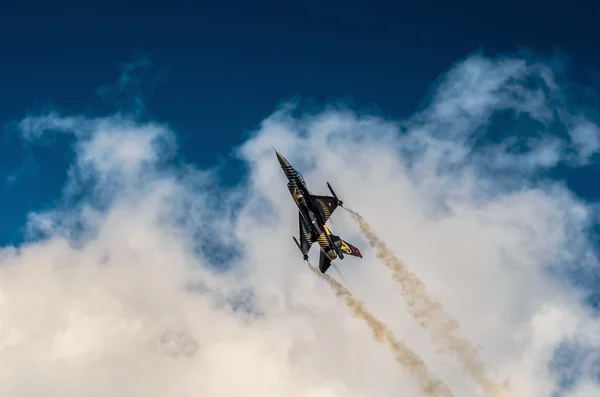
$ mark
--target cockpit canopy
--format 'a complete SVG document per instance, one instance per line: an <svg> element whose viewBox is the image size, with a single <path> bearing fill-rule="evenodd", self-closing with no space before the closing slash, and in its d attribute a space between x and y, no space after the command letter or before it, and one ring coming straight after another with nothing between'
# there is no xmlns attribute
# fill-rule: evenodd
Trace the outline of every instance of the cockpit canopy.
<svg viewBox="0 0 600 397"><path fill-rule="evenodd" d="M297 177L301 180L299 181L302 181L302 183L305 183L305 181L302 175L297 171L296 172Z"/></svg>

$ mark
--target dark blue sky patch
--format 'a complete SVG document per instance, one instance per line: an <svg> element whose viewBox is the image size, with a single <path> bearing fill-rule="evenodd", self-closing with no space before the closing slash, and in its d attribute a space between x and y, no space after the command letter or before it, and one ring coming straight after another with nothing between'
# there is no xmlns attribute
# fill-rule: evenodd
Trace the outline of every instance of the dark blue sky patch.
<svg viewBox="0 0 600 397"><path fill-rule="evenodd" d="M239 259L241 254L237 245L224 243L217 237L210 235L198 235L200 234L194 236L196 241L195 247L195 253L200 257L206 260L206 266L218 271L223 272L231 270L235 261Z"/></svg>
<svg viewBox="0 0 600 397"><path fill-rule="evenodd" d="M71 147L73 140L71 136L53 131L48 131L48 135L42 138L42 145L36 145L22 139L19 132L14 128L4 128L0 150L0 171L5 179L0 182L0 207L4 208L0 230L0 244L15 244L22 240L28 212L42 210L54 207L59 201L62 194L63 187L67 179L67 170L74 157Z"/></svg>
<svg viewBox="0 0 600 397"><path fill-rule="evenodd" d="M600 230L597 223L595 222L587 226L579 225L572 225L567 236L571 248L571 252L578 252L576 256L568 258L561 257L557 257L554 262L548 265L547 269L551 275L578 294L582 294L583 303L587 303L591 310L595 311L596 315L600 315L600 297L599 293L600 277L600 263L598 259L600 256L600 249L597 245L586 248L587 241L597 241L600 237Z"/></svg>
<svg viewBox="0 0 600 397"><path fill-rule="evenodd" d="M548 370L550 374L556 382L557 388L553 396L558 397L573 389L577 383L585 375L590 376L600 383L600 375L593 376L600 373L600 351L592 346L587 344L572 340L564 340L554 352L553 356L548 365Z"/></svg>

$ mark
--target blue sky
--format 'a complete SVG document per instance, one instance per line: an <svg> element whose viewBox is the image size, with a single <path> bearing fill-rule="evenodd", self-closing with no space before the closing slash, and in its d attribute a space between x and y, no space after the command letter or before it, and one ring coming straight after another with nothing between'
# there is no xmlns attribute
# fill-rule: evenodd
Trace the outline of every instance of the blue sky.
<svg viewBox="0 0 600 397"><path fill-rule="evenodd" d="M553 3L543 5L543 13L537 6L503 2L502 6L482 7L476 1L447 5L426 2L404 6L373 2L307 3L293 7L279 2L262 2L251 6L242 2L234 5L214 3L199 4L153 1L140 8L139 3L119 2L36 4L34 14L29 3L11 2L4 10L0 26L1 42L0 86L4 95L0 107L0 121L4 126L36 110L53 108L76 112L112 111L116 102L122 107L129 95L143 93L148 115L169 122L179 134L185 156L199 165L214 165L224 161L230 167L229 178L238 168L227 158L232 145L241 143L245 131L254 127L282 101L299 97L309 105L342 100L392 116L405 116L420 106L437 76L473 50L492 54L524 47L549 53L559 49L568 54L574 77L586 83L597 82L596 70L600 63L593 48L581 37L593 37L594 13L582 9L570 10ZM21 176L2 186L2 207L11 209L4 219L0 241L17 241L26 210L40 207L57 196L63 179L62 166L54 166L70 156L65 149L40 150L34 160L25 154L34 149L22 149L18 139L4 129L1 166L4 173ZM124 64L138 61L141 57L149 60L149 66L139 74L142 79L122 94L99 97L98 87L116 83ZM585 195L599 195L585 182L590 173L582 169L571 177Z"/></svg>
<svg viewBox="0 0 600 397"><path fill-rule="evenodd" d="M483 7L480 2L399 4L365 2L284 4L279 2L198 5L189 3L67 2L59 4L11 3L0 16L0 122L3 137L0 141L0 206L4 209L0 237L1 246L23 242L28 219L39 228L98 228L100 245L114 261L154 260L167 252L193 262L196 257L180 254L191 245L213 265L223 256L208 252L234 245L241 250L238 267L250 280L234 285L263 303L266 316L295 301L294 288L306 288L303 295L326 296L306 279L297 286L301 273L281 270L280 258L291 253L285 245L270 256L272 240L296 231L291 206L277 207L281 192L271 185L279 170L270 169L273 143L298 165L309 182L329 180L346 193L344 201L360 203L385 237L405 236L412 244L396 241L389 243L415 263L428 284L470 328L470 335L488 348L487 354L499 374L513 376L519 390L549 390L530 387L530 367L512 358L520 353L541 362L553 362L551 384L567 393L584 374L597 376L597 353L582 354L596 344L594 316L580 313L598 306L597 213L600 190L597 183L599 69L600 61L593 45L595 12L552 3L538 6L509 2ZM209 191L218 192L221 203L210 201L201 177L191 173L177 186L141 172L139 164L159 157L148 142L156 135L168 142L175 135L179 149L174 164L192 164L202 169L217 167L220 182ZM169 233L153 229L128 201L132 193L152 217L162 197L147 189L148 203L125 188L131 183L144 192L144 177L157 192L171 189L184 208L171 209L183 222L184 248L156 242ZM383 282L384 273L370 273L348 264L351 284L369 297L380 314L401 315L367 286ZM476 244L495 253L454 252L456 232L444 233L444 220L469 236L496 235L498 243L483 239ZM68 207L69 189L109 208L106 218ZM561 279L561 285L586 303L580 307L550 288L542 275L549 266ZM399 210L383 215L370 208L370 198L351 178L365 177L387 212L399 201ZM344 229L369 257L367 242L342 219L336 218L335 229ZM454 279L446 270L427 266L447 259L457 270L480 282ZM408 324L410 337L439 370L443 365ZM465 309L471 287L488 299L474 299L491 305L470 308L485 321ZM374 391L387 372L368 375L356 389ZM138 291L158 313L161 307L148 292L164 285L149 282ZM127 308L138 308L127 293L102 285ZM300 116L274 112L288 101L298 101ZM313 353L334 368L345 366L326 355L329 350L314 346ZM556 335L549 331L568 319L579 326ZM221 187L235 187L244 177L246 183L230 200ZM124 144L106 149L107 130ZM563 152L555 150L556 137L572 139ZM340 103L353 110L352 114L322 109ZM330 148L317 130L353 155ZM505 138L517 140L510 155L501 145ZM235 214L224 221L212 216L225 208ZM510 258L516 263L498 271L499 258ZM134 123L111 117L117 112L136 118ZM168 281L181 281L158 267L154 269ZM80 160L86 159L96 168L92 178ZM554 355L522 340L541 341ZM332 376L351 380L352 367ZM123 279L120 273L98 278L110 282ZM338 175L337 163L348 167L348 175ZM496 325L488 313L497 313L504 323ZM497 340L507 344L506 351L492 347ZM398 317L396 327L402 329L409 319ZM436 220L415 221L421 212ZM429 232L440 250L430 250ZM265 239L243 237L254 230ZM147 121L163 123L161 127L146 128ZM399 386L390 374L389 391ZM71 133L44 133L46 127ZM489 216L489 224L479 225L480 216ZM480 260L490 276L477 271ZM353 326L340 316L340 328ZM112 219L131 214L122 224ZM315 167L318 157L332 157ZM388 187L379 176L395 181ZM543 91L544 106L535 98ZM548 108L561 117L547 117ZM230 292L225 281L215 284ZM140 276L128 268L127 276Z"/></svg>

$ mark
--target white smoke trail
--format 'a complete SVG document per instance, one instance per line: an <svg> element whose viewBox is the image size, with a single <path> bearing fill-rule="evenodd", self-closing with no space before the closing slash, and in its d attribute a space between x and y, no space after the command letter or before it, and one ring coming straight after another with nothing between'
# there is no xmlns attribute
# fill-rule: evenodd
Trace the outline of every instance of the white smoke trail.
<svg viewBox="0 0 600 397"><path fill-rule="evenodd" d="M432 397L454 397L454 395L446 385L439 379L430 373L427 367L421 358L407 346L403 342L399 341L384 323L379 320L365 308L363 302L355 298L348 289L327 274L323 274L309 263L310 269L318 276L327 281L338 297L344 298L346 304L351 311L354 317L364 320L372 331L374 340L380 343L387 341L392 349L395 359L414 376L425 396Z"/></svg>
<svg viewBox="0 0 600 397"><path fill-rule="evenodd" d="M361 231L371 245L377 249L377 256L392 272L393 279L400 285L403 295L407 301L410 311L414 318L418 320L424 328L431 329L434 339L441 340L445 342L449 351L454 353L464 370L480 385L487 396L501 396L507 387L507 383L503 386L496 384L485 375L485 366L477 356L477 348L467 341L456 335L459 325L456 320L452 319L444 310L440 302L435 301L429 294L424 284L414 273L410 272L407 264L399 259L395 255L375 233L367 222L357 213L351 209L345 208L359 225Z"/></svg>

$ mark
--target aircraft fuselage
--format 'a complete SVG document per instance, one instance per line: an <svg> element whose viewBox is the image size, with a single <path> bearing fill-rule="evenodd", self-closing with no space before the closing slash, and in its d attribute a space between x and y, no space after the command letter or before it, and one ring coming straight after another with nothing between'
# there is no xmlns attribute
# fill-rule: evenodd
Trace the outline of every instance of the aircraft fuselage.
<svg viewBox="0 0 600 397"><path fill-rule="evenodd" d="M313 235L320 235L323 231L322 227L325 223L316 207L314 202L311 199L311 194L304 181L301 175L288 163L287 167L282 166L285 173L288 178L288 182L287 186L291 196L296 204L304 221L306 228L311 231Z"/></svg>
<svg viewBox="0 0 600 397"><path fill-rule="evenodd" d="M312 199L312 195L300 173L294 169L288 161L276 151L281 166L288 180L287 186L289 191L297 206L303 221L305 229L309 232L311 242L318 242L323 252L332 260L338 256L343 257L333 242L330 236L331 234L324 219L322 219L321 212L317 209L316 204Z"/></svg>
<svg viewBox="0 0 600 397"><path fill-rule="evenodd" d="M326 224L336 208L343 206L343 202L338 199L331 185L327 182L331 195L314 195L309 191L301 174L293 168L285 158L275 150L280 164L288 180L287 187L299 211L298 229L300 241L293 237L296 244L303 255L304 260L308 261L308 253L313 243L320 245L319 269L322 273L326 272L336 258L343 259L344 255L348 255L363 258L358 248L336 235L332 234Z"/></svg>

